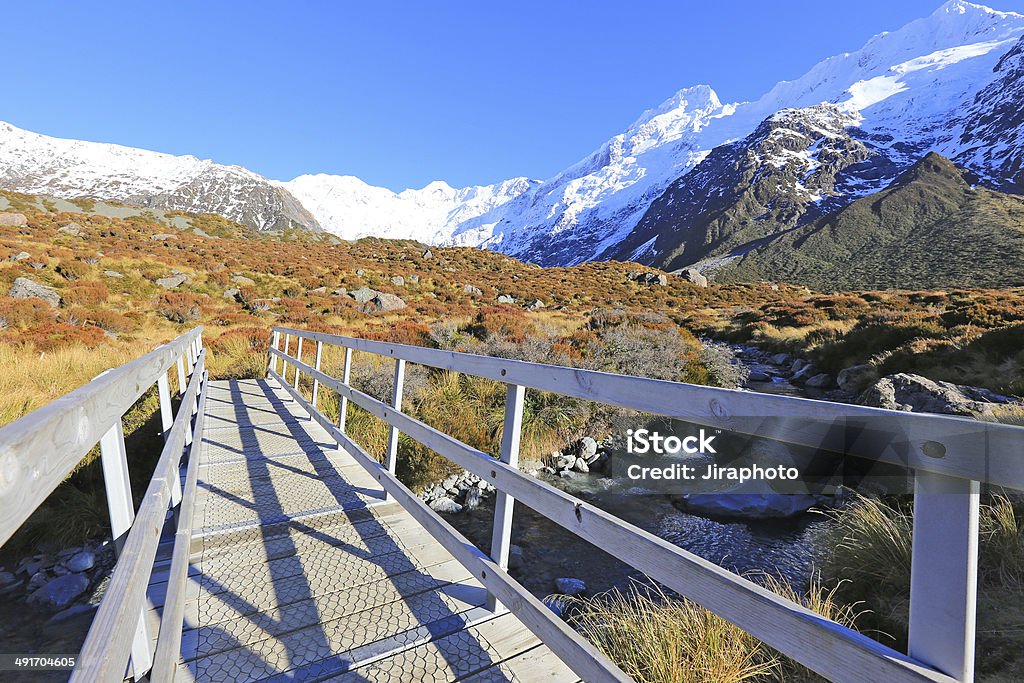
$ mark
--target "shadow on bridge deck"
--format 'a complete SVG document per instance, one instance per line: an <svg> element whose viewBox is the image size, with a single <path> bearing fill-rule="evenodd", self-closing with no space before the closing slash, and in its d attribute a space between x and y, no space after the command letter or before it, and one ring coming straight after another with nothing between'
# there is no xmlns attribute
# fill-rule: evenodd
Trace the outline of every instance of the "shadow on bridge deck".
<svg viewBox="0 0 1024 683"><path fill-rule="evenodd" d="M210 383L200 459L185 621L177 680L513 681L574 680L578 678L511 614L494 614L485 608L483 587L398 504L384 502L372 476L345 453L270 379ZM159 606L166 572L156 572L149 592Z"/></svg>

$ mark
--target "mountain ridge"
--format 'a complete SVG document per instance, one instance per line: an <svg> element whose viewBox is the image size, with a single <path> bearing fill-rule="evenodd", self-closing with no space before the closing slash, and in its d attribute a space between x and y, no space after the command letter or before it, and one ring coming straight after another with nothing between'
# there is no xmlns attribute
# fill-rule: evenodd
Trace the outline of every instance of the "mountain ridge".
<svg viewBox="0 0 1024 683"><path fill-rule="evenodd" d="M958 0L950 0L929 15L869 39L860 49L824 59L796 79L780 81L754 102L723 103L708 84L682 88L579 161L542 182L520 177L489 185L453 188L442 181L398 192L369 185L353 176L303 175L288 181L271 180L240 167L111 145L47 138L0 123L0 188L65 197L86 196L161 208L219 213L259 230L321 229L350 240L369 235L412 239L439 245L484 247L543 265L569 265L589 260L628 259L673 268L730 255L731 251L807 223L880 189L932 149L974 172L986 185L1013 192L1023 191L1024 120L1016 103L1024 97L1024 16ZM777 126L780 114L792 120L783 127L807 138L799 143L772 141L758 133ZM713 208L721 219L714 226L698 216L700 206ZM830 120L821 133L814 131L824 111ZM737 204L730 208L717 199L732 194ZM689 196L688 209L671 199Z"/></svg>

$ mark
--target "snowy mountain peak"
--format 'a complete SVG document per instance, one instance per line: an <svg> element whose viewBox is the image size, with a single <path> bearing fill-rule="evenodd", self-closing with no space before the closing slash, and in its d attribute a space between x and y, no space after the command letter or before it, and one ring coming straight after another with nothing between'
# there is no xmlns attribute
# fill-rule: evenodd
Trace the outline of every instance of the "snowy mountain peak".
<svg viewBox="0 0 1024 683"><path fill-rule="evenodd" d="M316 220L288 193L261 176L239 166L227 166L190 156L178 156L111 144L54 138L26 131L3 122L0 126L0 188L66 198L86 196L148 207L186 211L219 213L258 230L280 230L292 228L320 230Z"/></svg>

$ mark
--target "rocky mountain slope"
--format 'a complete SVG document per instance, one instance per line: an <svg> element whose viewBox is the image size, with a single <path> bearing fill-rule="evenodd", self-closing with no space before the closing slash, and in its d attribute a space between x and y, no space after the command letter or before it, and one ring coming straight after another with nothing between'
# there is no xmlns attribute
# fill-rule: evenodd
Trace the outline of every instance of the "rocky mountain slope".
<svg viewBox="0 0 1024 683"><path fill-rule="evenodd" d="M859 199L831 215L787 232L720 269L713 275L717 281L768 280L801 283L823 291L859 289L969 287L1011 287L1024 285L1024 197L1010 195L972 185L966 173L938 153L931 153L898 177L886 190Z"/></svg>
<svg viewBox="0 0 1024 683"><path fill-rule="evenodd" d="M200 213L217 213L261 231L295 229L320 230L318 222L290 193L259 175L238 166L227 166L189 156L177 156L109 144L60 139L36 134L0 121L0 188L31 194L44 194L62 198L89 197L140 206Z"/></svg>
<svg viewBox="0 0 1024 683"><path fill-rule="evenodd" d="M807 225L885 187L927 153L935 150L973 173L984 186L1007 192L1024 192L1024 121L1019 104L1024 98L1024 15L998 11L959 0L951 0L928 16L870 39L861 49L826 59L794 81L782 81L754 102L724 103L707 84L684 88L577 163L544 182L518 178L491 185L457 189L438 181L419 189L396 193L349 176L305 175L288 182L272 181L238 167L109 145L52 139L0 124L0 188L65 197L88 196L147 206L220 213L258 229L320 228L349 239L370 235L414 239L441 245L486 247L544 265L568 265L590 260L628 259L668 268L719 265L788 230Z"/></svg>
<svg viewBox="0 0 1024 683"><path fill-rule="evenodd" d="M1024 128L1018 104L1024 87L1022 17L962 2L949 2L932 15L891 34L876 36L861 51L825 60L800 79L827 102L813 106L787 109L767 117L750 136L713 150L698 166L675 181L650 207L629 236L602 254L602 258L632 258L671 269L691 265L710 270L789 229L811 222L887 185L931 150L938 151L974 173L986 186L1020 192ZM782 99L795 85L783 83L772 90ZM794 90L803 97L804 86Z"/></svg>

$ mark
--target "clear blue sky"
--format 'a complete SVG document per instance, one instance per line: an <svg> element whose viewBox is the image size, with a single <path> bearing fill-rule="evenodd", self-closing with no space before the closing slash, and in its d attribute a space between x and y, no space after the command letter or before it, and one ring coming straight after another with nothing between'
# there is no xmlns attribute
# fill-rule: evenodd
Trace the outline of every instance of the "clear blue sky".
<svg viewBox="0 0 1024 683"><path fill-rule="evenodd" d="M34 1L8 4L4 10L4 70L0 119L48 135L111 142L242 165L278 180L312 172L356 175L371 183L402 190L442 178L456 186L491 182L518 175L546 178L579 159L681 87L708 82L725 102L755 98L778 80L797 77L821 58L860 47L868 37L934 11L941 0L895 0L743 2L517 0L513 2L428 0L347 2L95 2L85 3ZM994 0L990 6L1019 10L1020 0Z"/></svg>

